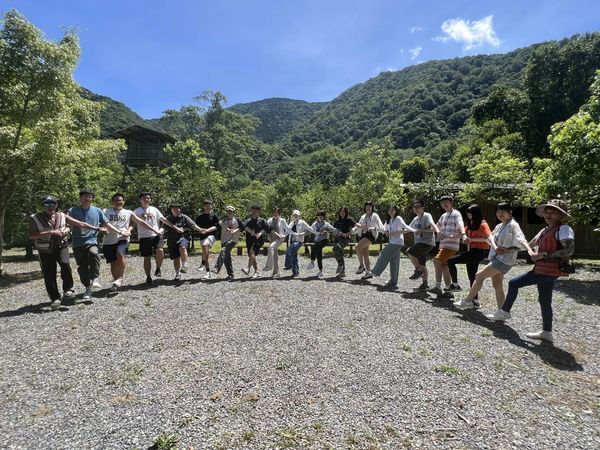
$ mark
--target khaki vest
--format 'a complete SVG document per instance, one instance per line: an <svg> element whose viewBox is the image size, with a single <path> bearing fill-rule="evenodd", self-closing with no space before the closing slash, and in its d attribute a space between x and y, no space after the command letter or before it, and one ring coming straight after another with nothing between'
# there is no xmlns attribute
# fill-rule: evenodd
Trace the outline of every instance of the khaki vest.
<svg viewBox="0 0 600 450"><path fill-rule="evenodd" d="M64 213L58 212L54 212L55 216L56 222L52 228L47 220L42 213L30 215L36 226L39 232L58 230L63 229L66 225L66 217ZM50 252L52 249L50 243L53 235L47 235L39 238L35 240L36 248L42 252Z"/></svg>

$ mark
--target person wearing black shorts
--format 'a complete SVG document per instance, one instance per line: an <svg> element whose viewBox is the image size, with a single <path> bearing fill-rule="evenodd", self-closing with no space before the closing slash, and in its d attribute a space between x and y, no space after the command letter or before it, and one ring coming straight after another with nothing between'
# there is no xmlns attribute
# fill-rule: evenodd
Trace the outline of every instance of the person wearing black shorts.
<svg viewBox="0 0 600 450"><path fill-rule="evenodd" d="M260 205L253 205L251 208L251 217L245 222L244 227L246 234L246 245L249 257L248 268L242 270L246 275L250 275L251 268L254 268L253 279L259 277L258 267L256 257L259 253L264 243L264 235L269 233L271 230L266 220L260 216Z"/></svg>
<svg viewBox="0 0 600 450"><path fill-rule="evenodd" d="M191 241L191 230L195 230L201 232L202 229L188 216L181 213L181 204L173 204L171 207L171 215L166 217L176 227L184 231L181 233L171 228L167 230L167 245L170 259L173 260L174 267L176 274L174 280L180 280L180 273L186 273L188 254L187 250Z"/></svg>

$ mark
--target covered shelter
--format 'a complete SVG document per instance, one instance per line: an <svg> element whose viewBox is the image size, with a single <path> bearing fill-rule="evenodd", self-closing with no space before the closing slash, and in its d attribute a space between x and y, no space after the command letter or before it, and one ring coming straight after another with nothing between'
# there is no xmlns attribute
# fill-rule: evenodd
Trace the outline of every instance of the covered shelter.
<svg viewBox="0 0 600 450"><path fill-rule="evenodd" d="M125 166L139 168L147 166L165 166L171 164L171 158L164 150L167 144L172 144L176 142L174 138L167 134L153 129L138 125L134 125L113 133L107 137L115 139L124 139L127 146L123 160Z"/></svg>

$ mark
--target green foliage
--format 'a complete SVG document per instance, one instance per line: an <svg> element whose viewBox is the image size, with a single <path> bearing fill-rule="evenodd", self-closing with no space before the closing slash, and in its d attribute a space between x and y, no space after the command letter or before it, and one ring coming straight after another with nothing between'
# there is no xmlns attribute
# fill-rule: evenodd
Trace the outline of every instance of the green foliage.
<svg viewBox="0 0 600 450"><path fill-rule="evenodd" d="M431 163L427 158L417 156L413 158L405 161L400 164L400 170L402 174L402 178L404 182L409 182L416 183L421 182L427 178L431 174L432 170Z"/></svg>
<svg viewBox="0 0 600 450"><path fill-rule="evenodd" d="M492 145L485 148L476 156L467 170L472 178L472 183L468 183L459 195L459 200L463 203L481 203L485 202L496 203L507 201L513 204L525 205L530 204L529 191L527 184L530 178L527 161L514 156L509 150Z"/></svg>
<svg viewBox="0 0 600 450"><path fill-rule="evenodd" d="M263 142L272 144L278 142L283 137L295 129L299 124L304 122L314 116L326 103L313 102L313 103L300 100L295 100L283 98L270 98L254 102L237 104L227 109L240 114L250 115L261 121L254 133L257 138Z"/></svg>
<svg viewBox="0 0 600 450"><path fill-rule="evenodd" d="M123 143L108 141L98 143L100 105L80 97L81 90L73 80L72 73L80 55L78 38L69 31L57 42L47 41L40 31L17 12L13 10L4 15L0 32L0 129L0 151L2 158L0 169L0 258L4 242L5 228L5 217L19 217L24 220L24 211L30 212L36 209L35 201L41 193L58 193L70 200L73 193L84 183L89 183L100 189L115 180L112 163Z"/></svg>
<svg viewBox="0 0 600 450"><path fill-rule="evenodd" d="M543 200L556 197L562 197L570 200L576 205L585 207L580 209L572 208L576 218L583 221L596 220L600 219L600 184L597 177L600 172L600 69L590 89L592 94L588 102L575 114L564 122L556 124L552 127L552 133L549 138L552 160L537 160L538 175L535 184L535 189L538 199Z"/></svg>

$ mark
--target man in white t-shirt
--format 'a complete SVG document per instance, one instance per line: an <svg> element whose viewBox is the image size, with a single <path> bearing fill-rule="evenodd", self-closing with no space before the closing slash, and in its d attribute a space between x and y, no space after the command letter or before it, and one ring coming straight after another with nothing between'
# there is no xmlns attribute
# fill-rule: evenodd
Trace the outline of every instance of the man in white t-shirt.
<svg viewBox="0 0 600 450"><path fill-rule="evenodd" d="M155 252L156 268L154 275L158 277L162 276L161 272L161 268L164 257L164 252L163 247L164 243L162 234L163 230L160 227L161 222L172 228L181 234L184 230L176 226L171 222L156 208L151 205L151 194L148 192L144 192L139 195L140 205L133 213L158 232L152 231L138 226L138 234L140 249L140 256L144 257L144 270L146 274L146 285L152 285L151 268L151 257Z"/></svg>
<svg viewBox="0 0 600 450"><path fill-rule="evenodd" d="M134 224L141 226L152 232L160 233L159 228L154 228L139 218L130 210L124 208L124 194L117 193L112 196L112 201L113 207L105 209L104 213L110 224L120 231L120 235L112 231L106 234L103 240L103 251L106 261L111 264L111 271L113 278L113 282L111 290L116 293L121 286L126 267L126 255L129 245L131 232Z"/></svg>

